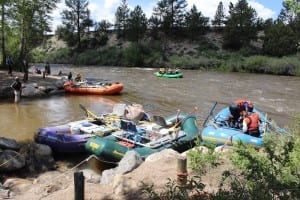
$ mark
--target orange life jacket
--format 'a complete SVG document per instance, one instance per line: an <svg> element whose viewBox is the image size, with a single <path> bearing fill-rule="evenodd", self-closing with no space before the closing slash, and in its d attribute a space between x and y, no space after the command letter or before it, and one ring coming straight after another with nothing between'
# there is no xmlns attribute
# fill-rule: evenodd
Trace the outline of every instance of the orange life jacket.
<svg viewBox="0 0 300 200"><path fill-rule="evenodd" d="M255 113L252 113L248 115L249 116L245 118L246 122L248 126L248 131L255 131L259 129L259 121L260 117L259 114Z"/></svg>
<svg viewBox="0 0 300 200"><path fill-rule="evenodd" d="M243 99L239 99L235 101L235 103L239 108L241 110L245 110L245 105L247 104L248 107L251 103L252 105L251 101Z"/></svg>

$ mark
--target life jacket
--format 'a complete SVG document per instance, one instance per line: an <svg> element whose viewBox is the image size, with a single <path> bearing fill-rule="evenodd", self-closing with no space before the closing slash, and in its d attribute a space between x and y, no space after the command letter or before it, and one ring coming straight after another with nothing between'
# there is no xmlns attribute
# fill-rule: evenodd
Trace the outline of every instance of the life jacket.
<svg viewBox="0 0 300 200"><path fill-rule="evenodd" d="M248 131L257 131L259 128L259 120L260 118L259 114L255 113L252 113L248 115L245 119L248 126Z"/></svg>
<svg viewBox="0 0 300 200"><path fill-rule="evenodd" d="M252 104L251 101L243 99L239 99L235 101L235 103L239 108L241 111L246 110L247 107L248 109L248 106Z"/></svg>

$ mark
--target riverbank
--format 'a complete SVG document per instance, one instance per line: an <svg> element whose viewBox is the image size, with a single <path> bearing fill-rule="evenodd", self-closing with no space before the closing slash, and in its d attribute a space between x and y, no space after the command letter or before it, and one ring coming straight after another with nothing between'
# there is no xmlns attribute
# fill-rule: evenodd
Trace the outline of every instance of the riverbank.
<svg viewBox="0 0 300 200"><path fill-rule="evenodd" d="M24 82L23 79L24 73L20 72L15 72L14 70L12 75L8 75L7 71L1 70L0 71L0 98L9 100L14 98L14 96L13 89L10 87L14 80L17 75L20 79L22 83L22 97L27 98L29 98L42 97L59 93L64 92L63 88L63 84L65 79L65 77L61 76L47 75L49 76L44 77L40 74L36 74L30 73L28 75L28 81Z"/></svg>
<svg viewBox="0 0 300 200"><path fill-rule="evenodd" d="M75 192L74 181L74 172L82 172L84 176L84 198L97 200L104 199L137 199L139 200L148 199L146 194L141 193L140 189L145 185L149 186L153 185L153 189L157 192L162 191L166 185L171 180L176 181L178 177L178 159L186 157L186 152L181 154L171 149L167 149L151 155L143 162L140 156L133 151L130 153L128 152L115 168L109 168L99 173L94 168L104 163L92 156L87 155L76 163L70 163L65 167L60 167L58 161L56 164L57 168L52 170L48 167L54 166L53 159L47 145L27 144L23 144L19 153L23 156L26 151L31 155L25 155L26 163L32 166L26 166L19 170L23 173L12 173L6 174L1 173L0 198L17 200L26 199L38 200L39 199L55 199L59 200L68 199L74 199ZM202 177L203 183L207 185L202 193L210 193L214 191L218 188L218 183L221 179L223 170L231 167L222 158L222 165L215 169L211 169L208 175ZM189 179L195 174L190 168L190 160L187 160L188 172L187 174ZM209 152L205 147L201 147L201 153ZM37 171L32 171L33 167L44 166ZM221 151L226 152L227 148L217 148L216 151ZM43 159L36 159L43 155ZM2 154L7 153L7 149ZM31 169L30 173L27 172Z"/></svg>
<svg viewBox="0 0 300 200"><path fill-rule="evenodd" d="M185 69L197 69L214 71L233 72L244 72L262 74L267 74L293 76L300 76L300 66L299 53L295 55L279 57L275 57L267 56L254 52L250 49L242 49L239 51L229 51L222 48L222 34L211 32L206 34L203 38L193 41L186 39L177 39L167 38L163 41L157 40L143 40L138 44L133 43L119 39L114 34L110 36L106 44L102 46L96 46L91 49L88 47L84 48L80 51L75 51L55 36L48 39L46 47L42 46L35 49L35 54L33 62L40 62L44 64L45 60L51 63L71 64L78 65L105 66L115 66L155 68L166 67Z"/></svg>

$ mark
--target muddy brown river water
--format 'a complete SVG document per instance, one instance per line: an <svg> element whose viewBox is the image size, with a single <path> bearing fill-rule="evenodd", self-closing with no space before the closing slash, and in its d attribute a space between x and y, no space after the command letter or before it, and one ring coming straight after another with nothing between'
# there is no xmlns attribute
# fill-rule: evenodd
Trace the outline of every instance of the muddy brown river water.
<svg viewBox="0 0 300 200"><path fill-rule="evenodd" d="M12 101L0 101L0 135L6 137L13 138L19 141L26 140L32 140L35 131L40 127L62 124L72 121L82 119L84 115L83 110L79 107L79 103L85 106L90 110L97 114L111 112L114 104L119 103L138 103L143 104L146 111L154 115L168 116L176 113L179 108L183 112L191 112L195 106L198 108L195 114L198 120L200 128L214 103L218 102L218 109L228 105L237 98L243 98L250 99L256 107L267 113L269 117L273 118L279 125L284 126L292 121L293 114L300 113L300 77L277 76L256 74L240 73L211 72L190 70L183 70L184 78L180 79L171 79L159 78L154 75L157 69L104 67L80 67L53 65L51 70L54 75L60 70L65 73L72 71L74 77L79 71L83 77L94 77L118 81L124 84L124 89L121 95L112 96L78 95L70 95L64 94L38 99L23 99L20 104L16 105Z"/></svg>

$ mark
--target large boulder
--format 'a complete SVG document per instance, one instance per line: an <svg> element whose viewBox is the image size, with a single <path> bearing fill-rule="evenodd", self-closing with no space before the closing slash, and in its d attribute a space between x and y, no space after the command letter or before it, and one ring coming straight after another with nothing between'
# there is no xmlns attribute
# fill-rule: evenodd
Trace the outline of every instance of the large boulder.
<svg viewBox="0 0 300 200"><path fill-rule="evenodd" d="M7 98L14 97L14 93L12 88L10 87L6 87L8 86L2 87L0 85L0 97L5 98Z"/></svg>
<svg viewBox="0 0 300 200"><path fill-rule="evenodd" d="M0 153L0 172L9 172L21 169L22 168L25 166L25 160L24 156L17 152L12 150L5 150L1 152Z"/></svg>
<svg viewBox="0 0 300 200"><path fill-rule="evenodd" d="M5 149L18 150L20 149L20 145L16 142L16 140L3 137L0 137L0 149Z"/></svg>
<svg viewBox="0 0 300 200"><path fill-rule="evenodd" d="M38 173L56 169L57 167L56 163L53 157L51 148L49 146L41 144L33 143L32 144L28 144L23 146L20 151L24 156L26 160L26 167L25 171L31 173Z"/></svg>
<svg viewBox="0 0 300 200"><path fill-rule="evenodd" d="M41 90L38 89L36 85L37 84L27 84L26 87L25 86L22 90L22 96L25 97L32 97L43 96L45 93Z"/></svg>
<svg viewBox="0 0 300 200"><path fill-rule="evenodd" d="M128 151L124 156L117 167L115 168L103 171L101 178L101 184L112 184L113 182L114 177L118 174L124 174L129 172L133 170L139 166L143 161L141 157L137 152L133 151Z"/></svg>

